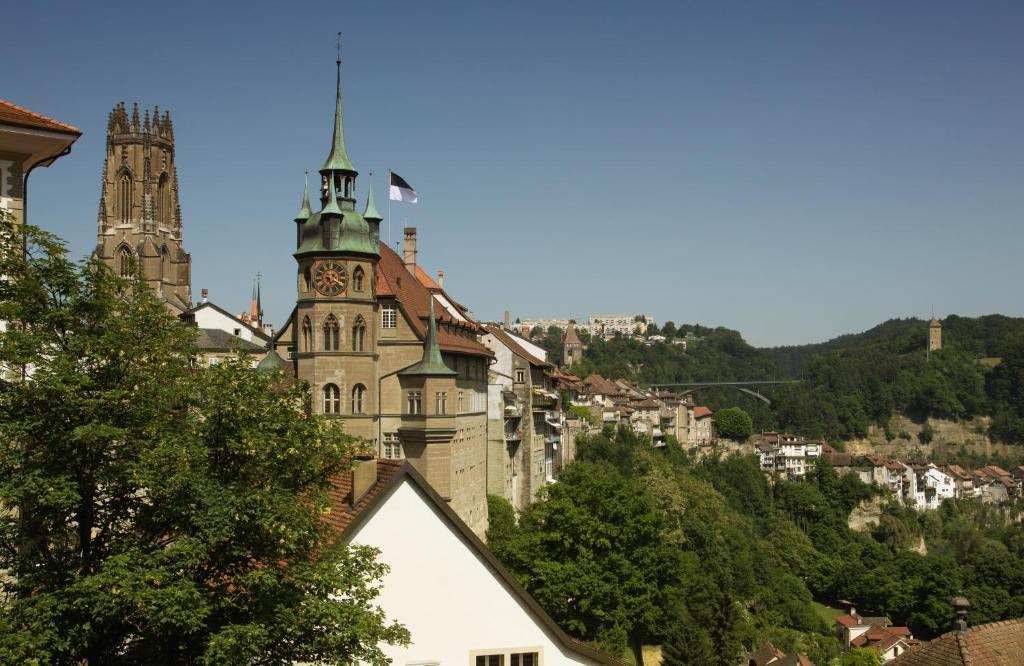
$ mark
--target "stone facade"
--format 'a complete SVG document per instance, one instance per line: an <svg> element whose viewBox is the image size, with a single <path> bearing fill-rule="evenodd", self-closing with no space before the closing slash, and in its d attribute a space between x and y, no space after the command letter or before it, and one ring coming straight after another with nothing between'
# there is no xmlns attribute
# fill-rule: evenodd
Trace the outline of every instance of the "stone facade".
<svg viewBox="0 0 1024 666"><path fill-rule="evenodd" d="M290 362L290 370L311 388L314 412L344 419L347 432L361 438L383 458L406 458L480 537L487 527L487 367L491 354L479 341L481 327L416 264L416 229L406 229L404 259L379 240L380 219L370 190L363 213L356 212L356 171L349 160L344 141L339 64L334 133L330 154L320 171L320 210L314 214L309 207L308 188L298 215L295 257L297 268L297 299L295 311L274 339L273 348Z"/></svg>
<svg viewBox="0 0 1024 666"><path fill-rule="evenodd" d="M942 333L941 322L938 320L933 318L929 323L928 340L928 351L931 352L941 350L942 346Z"/></svg>
<svg viewBox="0 0 1024 666"><path fill-rule="evenodd" d="M98 219L98 236L94 255L122 275L129 275L137 266L157 296L177 315L191 308L191 257L182 247L182 223L174 155L174 137L172 121L168 112L162 114L157 107L151 117L148 109L140 122L138 104L134 105L130 116L122 102L109 114Z"/></svg>

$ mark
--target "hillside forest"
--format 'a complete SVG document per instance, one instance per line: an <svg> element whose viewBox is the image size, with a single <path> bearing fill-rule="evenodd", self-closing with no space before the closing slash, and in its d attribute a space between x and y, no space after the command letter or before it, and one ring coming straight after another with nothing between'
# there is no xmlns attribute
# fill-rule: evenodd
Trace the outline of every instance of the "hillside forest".
<svg viewBox="0 0 1024 666"><path fill-rule="evenodd" d="M583 360L571 369L580 378L595 372L609 378L626 378L645 385L679 382L784 379L798 379L802 382L766 389L771 405L730 390L710 389L700 391L698 400L715 410L739 404L753 416L755 430L781 430L836 442L865 437L872 424L884 428L893 414L902 414L920 422L929 417L966 422L977 416L989 417L987 434L994 440L1010 444L1024 444L1024 319L993 315L971 318L952 315L942 321L943 348L926 354L928 322L917 319L893 319L863 333L843 336L820 344L759 349L748 344L736 330L669 323L658 329L648 329L647 336L659 333L668 339L660 342L620 336L607 340L587 340ZM551 358L560 358L560 331L554 327L545 332L535 328L532 338L548 350ZM889 441L900 434L886 431Z"/></svg>
<svg viewBox="0 0 1024 666"><path fill-rule="evenodd" d="M971 625L1024 615L1024 534L1019 527L1021 506L998 507L962 500L946 501L937 512L917 513L894 504L886 506L878 526L868 533L848 529L850 510L881 491L824 464L813 469L806 481L767 481L753 455L693 461L674 443L658 450L630 432L608 430L579 440L577 460L516 519L510 503L491 496L488 542L494 552L563 628L615 654L638 655L643 645L661 645L666 664L730 665L767 639L785 652L804 652L816 663L828 663L841 652L829 617L840 611L820 612L849 599L863 614L888 615L896 625L908 626L917 638L928 639L953 628L952 596L964 593L973 603L968 618Z"/></svg>

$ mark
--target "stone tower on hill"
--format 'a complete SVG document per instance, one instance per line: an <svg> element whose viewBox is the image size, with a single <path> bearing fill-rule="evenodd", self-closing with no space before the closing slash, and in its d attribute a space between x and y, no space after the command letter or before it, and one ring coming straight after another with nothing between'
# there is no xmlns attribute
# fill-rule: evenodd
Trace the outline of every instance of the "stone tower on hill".
<svg viewBox="0 0 1024 666"><path fill-rule="evenodd" d="M180 314L191 307L191 259L182 246L182 225L177 176L174 160L174 134L170 114L155 108L151 117L148 109L141 120L137 103L129 114L123 103L119 103L109 115L98 217L98 237L94 256L125 276L137 265L150 286L173 313Z"/></svg>
<svg viewBox="0 0 1024 666"><path fill-rule="evenodd" d="M574 323L571 319L567 326L562 342L562 362L565 367L568 368L581 361L583 352L582 343L576 331Z"/></svg>
<svg viewBox="0 0 1024 666"><path fill-rule="evenodd" d="M929 323L928 342L928 351L931 352L941 350L942 346L942 330L941 323L938 319L932 318Z"/></svg>

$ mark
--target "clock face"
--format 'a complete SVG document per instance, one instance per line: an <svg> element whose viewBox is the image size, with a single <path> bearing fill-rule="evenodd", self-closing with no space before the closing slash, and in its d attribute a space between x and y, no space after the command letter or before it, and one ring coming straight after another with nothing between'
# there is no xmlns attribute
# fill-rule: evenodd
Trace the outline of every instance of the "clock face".
<svg viewBox="0 0 1024 666"><path fill-rule="evenodd" d="M332 260L328 260L315 263L313 274L313 283L316 290L320 293L327 296L335 296L341 293L345 290L347 282L347 275L345 267L341 264Z"/></svg>

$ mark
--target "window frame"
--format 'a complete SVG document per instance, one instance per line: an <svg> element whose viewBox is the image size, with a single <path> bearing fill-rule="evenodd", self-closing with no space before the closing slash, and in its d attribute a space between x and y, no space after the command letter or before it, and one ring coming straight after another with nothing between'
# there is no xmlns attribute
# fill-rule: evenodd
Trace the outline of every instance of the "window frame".
<svg viewBox="0 0 1024 666"><path fill-rule="evenodd" d="M393 304L385 304L381 306L381 325L383 329L397 329L397 306Z"/></svg>
<svg viewBox="0 0 1024 666"><path fill-rule="evenodd" d="M323 404L323 414L328 415L335 415L340 414L340 398L341 394L340 389L337 384L332 383L328 383L323 386L322 390Z"/></svg>
<svg viewBox="0 0 1024 666"><path fill-rule="evenodd" d="M411 415L422 415L423 411L422 398L422 390L411 390L406 392L406 414Z"/></svg>

